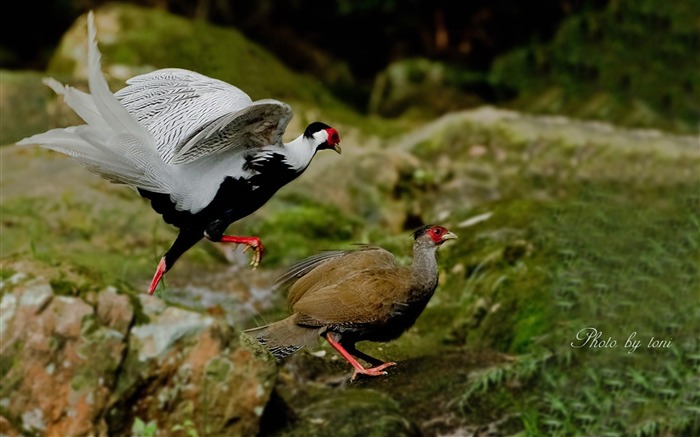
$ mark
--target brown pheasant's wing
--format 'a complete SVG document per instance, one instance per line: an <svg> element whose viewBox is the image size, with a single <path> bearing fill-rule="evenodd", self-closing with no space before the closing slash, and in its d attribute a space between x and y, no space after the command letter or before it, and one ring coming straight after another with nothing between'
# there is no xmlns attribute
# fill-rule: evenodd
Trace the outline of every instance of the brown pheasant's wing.
<svg viewBox="0 0 700 437"><path fill-rule="evenodd" d="M359 248L352 250L343 250L325 251L306 258L294 264L285 271L276 281L275 288L283 288L291 285L297 280L310 272L318 266L332 259L348 255L356 254L360 252L371 251L378 258L378 262L384 260L390 262L395 262L393 255L387 251L379 247L370 245L358 244Z"/></svg>
<svg viewBox="0 0 700 437"><path fill-rule="evenodd" d="M294 264L285 271L281 276L277 278L275 285L277 289L285 288L291 285L300 278L308 273L320 264L349 253L349 251L343 250L336 250L334 251L325 251L302 260Z"/></svg>
<svg viewBox="0 0 700 437"><path fill-rule="evenodd" d="M390 269L369 269L357 270L336 283L312 290L300 297L291 309L297 314L297 323L314 326L360 324L370 324L381 320L385 320L400 310L401 302L405 300L410 290L410 270L402 267Z"/></svg>
<svg viewBox="0 0 700 437"><path fill-rule="evenodd" d="M292 284L289 288L288 302L291 309L299 299L306 294L325 287L336 284L349 275L361 270L377 270L397 268L396 259L391 253L381 248L373 246L364 246L358 250L324 252L301 261L293 266L278 280L278 284Z"/></svg>

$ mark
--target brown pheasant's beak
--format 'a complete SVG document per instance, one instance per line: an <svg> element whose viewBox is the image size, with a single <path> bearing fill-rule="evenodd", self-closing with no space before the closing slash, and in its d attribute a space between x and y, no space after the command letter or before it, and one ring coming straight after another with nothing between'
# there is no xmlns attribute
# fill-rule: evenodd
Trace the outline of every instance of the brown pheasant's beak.
<svg viewBox="0 0 700 437"><path fill-rule="evenodd" d="M458 239L458 236L455 234L451 232L447 232L447 233L443 235L441 239L443 243L444 242L448 240L457 239Z"/></svg>
<svg viewBox="0 0 700 437"><path fill-rule="evenodd" d="M333 145L332 148L336 153L341 154L341 146L340 148L339 143L337 143Z"/></svg>

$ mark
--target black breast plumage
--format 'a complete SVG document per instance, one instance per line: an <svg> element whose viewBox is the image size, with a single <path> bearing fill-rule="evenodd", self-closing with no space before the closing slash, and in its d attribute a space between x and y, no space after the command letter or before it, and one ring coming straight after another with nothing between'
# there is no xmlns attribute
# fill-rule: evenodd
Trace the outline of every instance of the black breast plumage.
<svg viewBox="0 0 700 437"><path fill-rule="evenodd" d="M231 176L225 177L212 201L203 209L194 214L190 211L177 209L169 194L152 192L144 189L138 189L139 194L150 201L153 209L163 217L164 221L181 229L205 231L213 222L222 221L219 225L221 232L230 224L250 214L258 209L264 204L283 186L295 179L300 173L291 168L285 159L284 155L277 153L262 155L249 155L242 166L247 176L235 178Z"/></svg>

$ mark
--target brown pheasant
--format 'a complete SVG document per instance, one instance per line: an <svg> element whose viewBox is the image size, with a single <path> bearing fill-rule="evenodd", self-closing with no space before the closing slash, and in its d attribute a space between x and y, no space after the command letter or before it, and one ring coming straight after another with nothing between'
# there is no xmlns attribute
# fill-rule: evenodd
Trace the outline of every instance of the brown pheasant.
<svg viewBox="0 0 700 437"><path fill-rule="evenodd" d="M414 232L413 262L411 268L401 267L390 252L375 246L364 246L356 250L324 252L301 261L290 268L278 281L280 285L289 287L288 302L293 315L281 321L246 331L260 342L279 360L306 346L312 348L321 335L354 367L352 379L358 374L377 376L386 374L385 369L396 364L392 362L385 363L356 349L355 343L365 340L383 342L395 339L414 324L432 296L438 282L438 269L435 253L442 243L458 237L442 226L428 225L420 228ZM373 367L365 368L356 358L362 359Z"/></svg>

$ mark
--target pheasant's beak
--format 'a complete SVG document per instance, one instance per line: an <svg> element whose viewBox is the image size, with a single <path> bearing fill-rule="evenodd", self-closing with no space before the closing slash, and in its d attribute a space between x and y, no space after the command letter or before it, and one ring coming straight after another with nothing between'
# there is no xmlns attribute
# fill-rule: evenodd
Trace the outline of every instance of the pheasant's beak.
<svg viewBox="0 0 700 437"><path fill-rule="evenodd" d="M458 239L458 236L455 234L451 232L448 232L442 236L442 242L444 242L448 240L457 239Z"/></svg>
<svg viewBox="0 0 700 437"><path fill-rule="evenodd" d="M332 145L332 148L336 153L341 154L342 151L340 145L339 147L339 143Z"/></svg>

